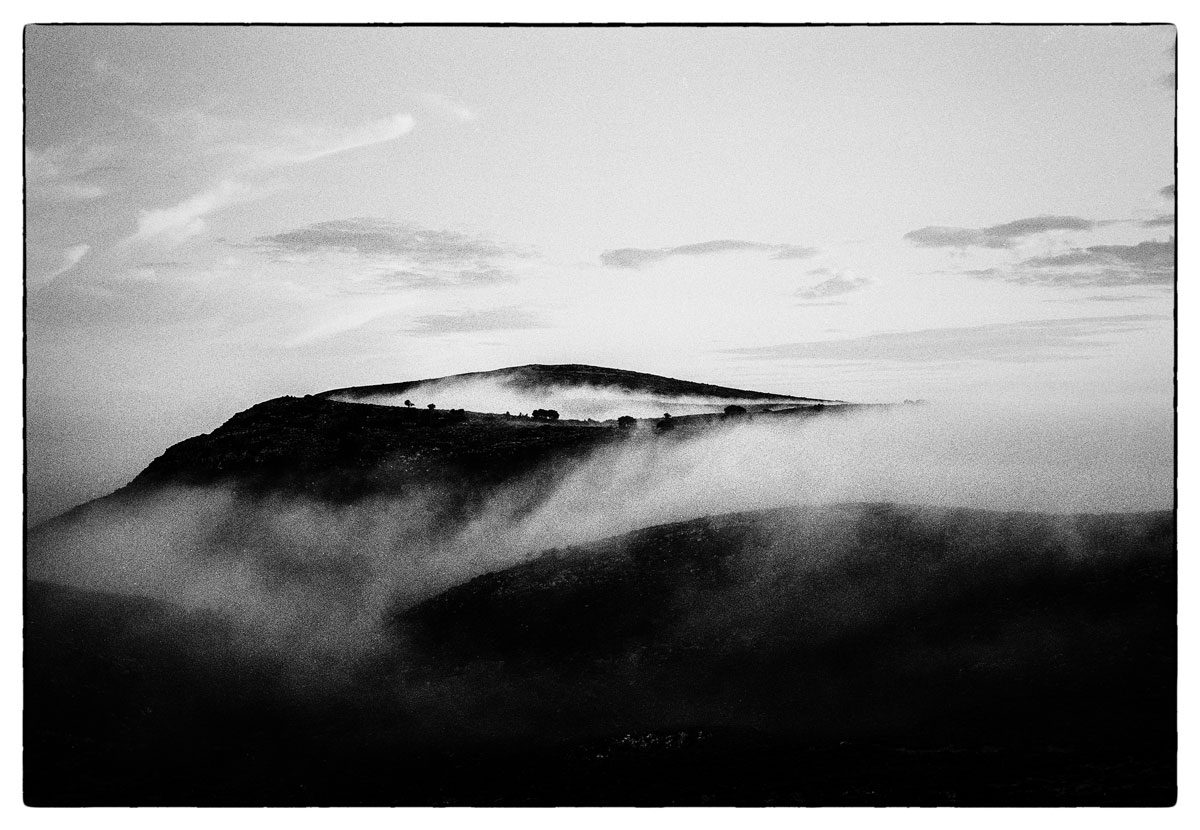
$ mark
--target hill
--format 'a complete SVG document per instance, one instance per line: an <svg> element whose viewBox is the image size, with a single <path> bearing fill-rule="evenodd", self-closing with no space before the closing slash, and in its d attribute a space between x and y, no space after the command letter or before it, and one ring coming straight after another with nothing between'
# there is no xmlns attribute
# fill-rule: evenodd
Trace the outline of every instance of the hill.
<svg viewBox="0 0 1200 830"><path fill-rule="evenodd" d="M301 494L343 503L375 494L403 495L447 487L467 498L539 470L545 486L574 461L606 444L646 435L646 430L659 422L655 419L634 419L635 430L621 430L615 421L543 420L513 415L452 409L425 409L347 401L340 389L317 395L275 398L236 414L213 432L191 437L168 448L119 493L126 497L166 485L231 484L244 491ZM640 391L671 389L678 393L717 390L728 399L749 400L739 396L763 394L592 367L581 367L630 384L646 379ZM853 411L854 405L824 406L812 399L772 396L779 404L776 412L759 412L756 417L807 417ZM711 413L673 418L681 434L722 424L721 405L715 404ZM565 377L560 372L524 374L518 366L514 377L541 379ZM386 386L403 391L427 381ZM385 387L356 387L359 392ZM577 379L591 375L570 372Z"/></svg>
<svg viewBox="0 0 1200 830"><path fill-rule="evenodd" d="M393 616L391 651L333 666L292 662L286 653L265 661L219 619L150 602L38 584L29 587L26 798L36 804L760 804L1160 805L1174 803L1175 621L1174 522L1168 513L1062 516L865 504L738 513L658 526L580 547L554 551L451 588ZM322 692L321 671L338 678Z"/></svg>
<svg viewBox="0 0 1200 830"><path fill-rule="evenodd" d="M723 513L663 525L664 517L726 510L713 501L694 511L664 509L696 482L743 491L765 473L738 451L722 462L721 451L776 433L782 442L804 442L809 434L771 427L854 412L854 406L780 396L726 417L719 402L761 394L594 367L532 367L473 374L547 390L565 382L657 395L706 395L707 411L624 424L377 404L344 390L265 401L166 451L122 490L33 531L26 554L26 800L32 804L426 805L783 804L1165 805L1175 801L1176 558L1174 517L1168 512L1070 516L868 503ZM804 498L786 476L771 497ZM597 540L551 551L547 539ZM728 476L736 465L752 467L748 480ZM392 394L428 381L386 386Z"/></svg>
<svg viewBox="0 0 1200 830"><path fill-rule="evenodd" d="M591 387L626 393L668 398L675 397L710 398L716 400L756 400L781 402L816 402L820 399L739 389L660 376L641 372L578 364L530 364L482 372L473 372L420 380L336 389L321 393L321 397L341 396L352 397L367 397L402 394L423 386L432 386L483 380L493 381L524 391L536 392L557 387Z"/></svg>

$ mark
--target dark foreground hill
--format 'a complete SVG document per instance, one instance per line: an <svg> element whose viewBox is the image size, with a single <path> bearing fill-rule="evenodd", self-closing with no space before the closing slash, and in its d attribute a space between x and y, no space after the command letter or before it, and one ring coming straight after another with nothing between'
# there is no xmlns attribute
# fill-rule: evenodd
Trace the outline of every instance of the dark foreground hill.
<svg viewBox="0 0 1200 830"><path fill-rule="evenodd" d="M783 804L1166 805L1175 801L1176 572L1173 517L1167 513L1067 516L865 505L740 513L651 528L588 546L556 551L461 584L380 621L384 647L348 661L297 663L294 653L256 650L228 620L157 603L34 583L27 592L26 801L35 804Z"/></svg>

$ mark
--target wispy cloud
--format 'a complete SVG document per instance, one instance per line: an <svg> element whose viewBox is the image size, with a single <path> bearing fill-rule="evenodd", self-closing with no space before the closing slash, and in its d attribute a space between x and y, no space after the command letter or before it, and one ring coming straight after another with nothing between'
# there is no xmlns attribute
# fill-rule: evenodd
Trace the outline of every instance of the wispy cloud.
<svg viewBox="0 0 1200 830"><path fill-rule="evenodd" d="M1175 199L1176 195L1176 184L1170 184L1160 189L1159 194L1165 198L1171 199Z"/></svg>
<svg viewBox="0 0 1200 830"><path fill-rule="evenodd" d="M768 243L739 240L714 240L671 247L650 249L638 248L627 248L605 251L600 256L601 264L610 267L635 269L673 257L682 256L698 256L731 252L762 252L777 260L809 258L818 253L817 249L797 245Z"/></svg>
<svg viewBox="0 0 1200 830"><path fill-rule="evenodd" d="M978 229L957 227L931 226L911 231L904 235L905 239L918 247L953 248L982 247L987 248L1010 248L1021 238L1052 231L1090 231L1100 223L1078 217L1046 215L1022 219Z"/></svg>
<svg viewBox="0 0 1200 830"><path fill-rule="evenodd" d="M307 163L326 157L396 140L414 130L416 120L407 112L397 112L377 119L350 125L335 125L306 122L267 123L231 117L197 107L186 107L174 111L144 116L169 145L208 159L219 159L231 175L252 176Z"/></svg>
<svg viewBox="0 0 1200 830"><path fill-rule="evenodd" d="M351 303L336 303L299 331L284 340L282 346L292 348L331 338L353 331L377 320L388 317L402 310L388 303L380 303L376 301L364 302L360 299Z"/></svg>
<svg viewBox="0 0 1200 830"><path fill-rule="evenodd" d="M538 315L526 309L515 307L500 308L425 315L415 318L413 327L409 329L409 333L424 336L444 334L501 331L513 331L545 328L549 325Z"/></svg>
<svg viewBox="0 0 1200 830"><path fill-rule="evenodd" d="M1176 215L1173 213L1163 213L1141 223L1145 227L1153 227L1174 226Z"/></svg>
<svg viewBox="0 0 1200 830"><path fill-rule="evenodd" d="M168 207L142 211L137 221L137 228L134 234L126 240L126 244L154 242L170 247L204 233L207 229L206 215L236 202L249 198L254 194L253 189L238 181L226 180L207 190Z"/></svg>
<svg viewBox="0 0 1200 830"><path fill-rule="evenodd" d="M1085 301L1100 302L1131 302L1140 300L1151 299L1146 295L1091 295L1083 298Z"/></svg>
<svg viewBox="0 0 1200 830"><path fill-rule="evenodd" d="M204 190L173 205L139 211L136 231L121 244L127 246L151 241L171 247L209 230L205 217L229 205L258 197L270 189L262 184L274 169L315 161L324 157L396 139L413 130L413 118L404 112L351 127L320 127L293 125L278 128L263 135L263 130L241 121L217 118L198 109L188 109L162 118L158 123L166 131L182 124L191 138L194 150L205 156L230 156L224 177Z"/></svg>
<svg viewBox="0 0 1200 830"><path fill-rule="evenodd" d="M399 112L384 118L346 128L333 128L293 127L264 142L240 147L257 165L265 168L303 164L333 155L395 140L411 132L416 123L410 114Z"/></svg>
<svg viewBox="0 0 1200 830"><path fill-rule="evenodd" d="M532 252L457 231L432 229L412 223L365 217L322 222L256 239L253 246L272 255L291 259L336 256L351 257L359 269L373 275L367 282L360 281L353 286L356 291L387 292L400 288L476 287L515 281L516 276L510 268L514 261L532 256Z"/></svg>
<svg viewBox="0 0 1200 830"><path fill-rule="evenodd" d="M828 360L839 361L874 361L911 364L975 361L1022 363L1087 359L1099 355L1106 346L1105 337L1150 328L1170 320L1169 316L1145 314L1027 321L969 327L939 328L906 332L884 333L840 340L786 343L777 345L724 350L726 354L785 361Z"/></svg>
<svg viewBox="0 0 1200 830"><path fill-rule="evenodd" d="M28 275L28 286L31 291L38 291L59 277L75 268L90 251L91 247L86 244L77 244L62 251L61 260L57 267L48 273L38 275L31 270L27 271Z"/></svg>
<svg viewBox="0 0 1200 830"><path fill-rule="evenodd" d="M437 93L423 93L418 96L425 107L435 111L449 116L461 122L467 122L475 120L476 114L461 102Z"/></svg>
<svg viewBox="0 0 1200 830"><path fill-rule="evenodd" d="M266 248L296 253L310 253L325 250L349 251L366 256L402 257L424 264L468 263L516 255L517 251L485 239L454 231L428 229L412 223L398 222L380 218L361 217L321 222L273 235L259 237L257 241Z"/></svg>
<svg viewBox="0 0 1200 830"><path fill-rule="evenodd" d="M798 298L809 300L818 300L848 294L862 289L874 283L869 277L855 276L844 272L840 272L810 287L798 290L795 294Z"/></svg>
<svg viewBox="0 0 1200 830"><path fill-rule="evenodd" d="M56 202L86 202L100 198L108 192L104 181L116 168L111 162L113 154L112 147L99 146L55 146L25 149L25 178L28 197L33 200Z"/></svg>

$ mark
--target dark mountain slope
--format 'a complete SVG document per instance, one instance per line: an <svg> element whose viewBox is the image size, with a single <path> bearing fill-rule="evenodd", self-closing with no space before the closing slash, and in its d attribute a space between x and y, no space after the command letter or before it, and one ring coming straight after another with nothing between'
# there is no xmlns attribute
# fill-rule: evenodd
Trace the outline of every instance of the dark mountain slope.
<svg viewBox="0 0 1200 830"><path fill-rule="evenodd" d="M1164 805L1175 798L1175 568L1173 519L1165 513L1069 517L869 505L734 514L656 527L588 546L557 551L446 591L395 618L395 654L323 669L343 679L331 695L299 685L288 654L251 659L219 619L144 601L31 584L27 614L26 794L36 804L785 804Z"/></svg>
<svg viewBox="0 0 1200 830"><path fill-rule="evenodd" d="M496 693L488 704L500 711L517 711L546 734L582 733L616 719L630 734L738 730L763 736L771 757L785 745L835 748L848 743L927 751L926 762L950 752L957 760L949 779L976 790L975 803L1003 803L1000 791L1023 792L1036 803L1087 803L1100 795L1072 796L1107 781L1108 798L1172 798L1175 736L1175 567L1173 518L1167 513L1065 516L861 505L728 515L657 527L586 547L556 551L526 564L476 578L402 613L398 623L429 656L429 671L472 671L528 693L521 703ZM1054 796L1025 779L1026 770L981 772L996 752L1057 753ZM779 771L760 768L758 750L748 751L746 783L760 775L780 787ZM557 685L519 684L513 676L544 677L555 676ZM888 775L869 774L880 787L894 786Z"/></svg>
<svg viewBox="0 0 1200 830"><path fill-rule="evenodd" d="M618 430L576 422L549 422L451 410L421 410L343 402L312 396L302 398L284 397L261 403L234 416L215 431L177 443L156 459L126 488L132 491L164 484L236 483L243 488L292 492L343 502L375 493L401 494L428 490L452 482L459 488L471 484L487 485L521 475L549 462L574 457L616 436Z"/></svg>
<svg viewBox="0 0 1200 830"><path fill-rule="evenodd" d="M662 421L641 418L631 430L621 430L613 422L552 421L459 410L427 410L340 401L318 396L276 398L239 413L217 429L171 446L118 494L127 497L166 485L230 484L245 492L292 494L345 502L368 496L452 492L456 498L470 500L503 483L538 475L529 492L531 499L571 468L571 463L605 444L625 440L670 440L722 425L727 419L721 414L683 416L672 419L673 436L661 429ZM853 404L833 407L799 407L755 414L756 418L834 417L855 411Z"/></svg>
<svg viewBox="0 0 1200 830"><path fill-rule="evenodd" d="M493 380L525 391L535 391L558 387L589 386L656 397L698 397L720 399L755 399L788 402L815 401L819 399L745 390L683 380L627 370L577 364L554 365L530 364L489 371L465 373L442 377L396 383L342 388L320 393L324 397L333 396L364 397L402 394L420 386L479 380Z"/></svg>

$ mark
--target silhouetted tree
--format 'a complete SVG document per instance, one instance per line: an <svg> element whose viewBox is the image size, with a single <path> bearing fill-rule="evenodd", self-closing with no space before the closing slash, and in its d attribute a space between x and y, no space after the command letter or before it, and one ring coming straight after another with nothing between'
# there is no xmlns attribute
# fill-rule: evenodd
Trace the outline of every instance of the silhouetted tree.
<svg viewBox="0 0 1200 830"><path fill-rule="evenodd" d="M622 429L632 428L636 423L636 418L626 415L624 416L620 416L617 420L618 427Z"/></svg>
<svg viewBox="0 0 1200 830"><path fill-rule="evenodd" d="M730 417L739 417L747 414L747 410L743 406L732 404L725 407L724 412L725 416Z"/></svg>
<svg viewBox="0 0 1200 830"><path fill-rule="evenodd" d="M534 409L531 416L536 419L556 420L560 417L558 412L556 410L548 409Z"/></svg>
<svg viewBox="0 0 1200 830"><path fill-rule="evenodd" d="M429 403L427 406L428 410L432 410L436 408L436 404L434 403Z"/></svg>
<svg viewBox="0 0 1200 830"><path fill-rule="evenodd" d="M407 400L404 401L404 406L410 408L414 406L413 402L410 400L405 399Z"/></svg>

